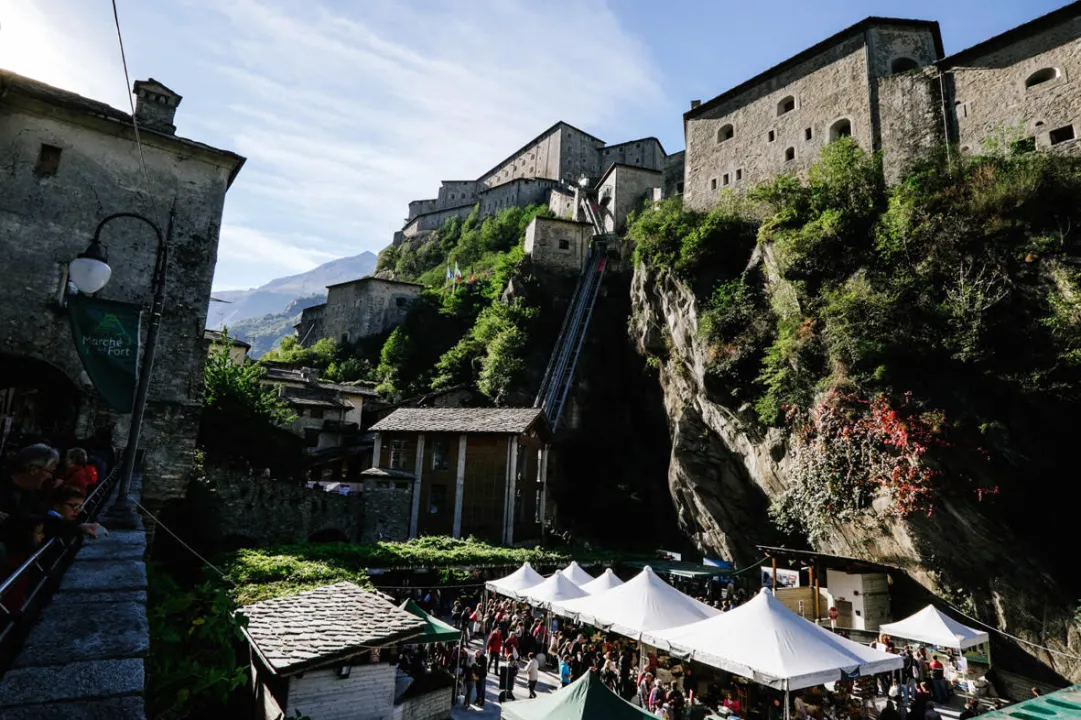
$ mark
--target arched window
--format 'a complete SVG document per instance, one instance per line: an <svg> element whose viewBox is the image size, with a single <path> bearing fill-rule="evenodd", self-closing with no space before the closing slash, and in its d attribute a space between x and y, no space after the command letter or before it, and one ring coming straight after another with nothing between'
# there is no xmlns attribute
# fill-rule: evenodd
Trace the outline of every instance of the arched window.
<svg viewBox="0 0 1081 720"><path fill-rule="evenodd" d="M834 123L830 128L829 137L830 142L834 141L842 137L847 137L852 135L851 121L846 118L842 118Z"/></svg>
<svg viewBox="0 0 1081 720"><path fill-rule="evenodd" d="M891 73L900 73L916 69L919 67L919 63L914 59L906 57L900 57L894 59L891 64Z"/></svg>
<svg viewBox="0 0 1081 720"><path fill-rule="evenodd" d="M734 135L734 129L732 124L726 124L717 130L717 142L720 143L732 138Z"/></svg>
<svg viewBox="0 0 1081 720"><path fill-rule="evenodd" d="M785 150L784 158L785 157L785 162L794 160L796 155L794 147L790 147Z"/></svg>
<svg viewBox="0 0 1081 720"><path fill-rule="evenodd" d="M1026 88L1031 88L1041 84L1058 78L1060 75L1059 69L1051 67L1038 70L1030 75L1025 82Z"/></svg>
<svg viewBox="0 0 1081 720"><path fill-rule="evenodd" d="M778 103L777 110L777 115L779 116L795 110L795 100L793 96L787 96Z"/></svg>

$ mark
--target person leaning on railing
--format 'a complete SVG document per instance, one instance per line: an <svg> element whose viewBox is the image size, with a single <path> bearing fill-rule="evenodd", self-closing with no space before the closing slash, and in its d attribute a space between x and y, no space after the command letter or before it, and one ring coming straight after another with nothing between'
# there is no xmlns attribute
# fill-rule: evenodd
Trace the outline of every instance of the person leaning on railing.
<svg viewBox="0 0 1081 720"><path fill-rule="evenodd" d="M35 549L34 528L40 524L45 538L72 538L81 535L93 538L108 532L98 523L79 523L74 518L77 514L69 516L51 510L50 493L46 488L57 467L59 456L56 450L46 444L36 444L27 447L17 453L11 463L8 476L0 480L0 540L3 544L6 556L3 571L5 577L18 567Z"/></svg>

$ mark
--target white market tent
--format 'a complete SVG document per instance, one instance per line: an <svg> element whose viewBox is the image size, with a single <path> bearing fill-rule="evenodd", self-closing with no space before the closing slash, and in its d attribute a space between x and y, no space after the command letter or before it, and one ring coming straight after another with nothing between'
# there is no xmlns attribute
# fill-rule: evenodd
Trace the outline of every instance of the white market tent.
<svg viewBox="0 0 1081 720"><path fill-rule="evenodd" d="M560 570L539 584L520 592L517 597L535 606L547 609L554 603L566 601L588 596L588 594L566 576L565 571Z"/></svg>
<svg viewBox="0 0 1081 720"><path fill-rule="evenodd" d="M718 615L720 611L690 597L664 582L648 565L643 571L627 582L601 593L552 605L552 611L575 621L627 636L633 639L640 639L643 633L695 622Z"/></svg>
<svg viewBox="0 0 1081 720"><path fill-rule="evenodd" d="M842 637L800 617L788 609L767 589L763 589L758 595L743 605L725 613L700 622L644 634L642 640L661 649L753 680L758 683L782 690L794 690L860 675L870 675L903 668L903 658L873 649Z"/></svg>
<svg viewBox="0 0 1081 720"><path fill-rule="evenodd" d="M594 595L598 594L619 586L624 582L613 572L611 568L607 568L604 573L592 581L580 586L587 594Z"/></svg>
<svg viewBox="0 0 1081 720"><path fill-rule="evenodd" d="M581 586L593 581L595 579L582 569L576 561L572 561L562 572L570 581L579 586Z"/></svg>
<svg viewBox="0 0 1081 720"><path fill-rule="evenodd" d="M519 569L503 578L485 583L487 589L502 595L517 598L522 591L540 584L546 579L534 570L529 563L525 562Z"/></svg>
<svg viewBox="0 0 1081 720"><path fill-rule="evenodd" d="M878 631L892 637L913 640L923 643L962 650L987 643L989 639L988 633L979 631L964 625L943 614L932 605L928 605L917 613L899 621L881 625Z"/></svg>

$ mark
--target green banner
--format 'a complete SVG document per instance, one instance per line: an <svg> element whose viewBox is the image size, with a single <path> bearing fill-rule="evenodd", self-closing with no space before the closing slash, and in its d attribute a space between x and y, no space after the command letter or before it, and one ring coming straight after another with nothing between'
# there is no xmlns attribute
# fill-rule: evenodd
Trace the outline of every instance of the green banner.
<svg viewBox="0 0 1081 720"><path fill-rule="evenodd" d="M133 407L138 375L141 309L139 305L89 297L84 295L71 295L68 299L73 336L78 354L91 381L112 408L123 413L130 413Z"/></svg>

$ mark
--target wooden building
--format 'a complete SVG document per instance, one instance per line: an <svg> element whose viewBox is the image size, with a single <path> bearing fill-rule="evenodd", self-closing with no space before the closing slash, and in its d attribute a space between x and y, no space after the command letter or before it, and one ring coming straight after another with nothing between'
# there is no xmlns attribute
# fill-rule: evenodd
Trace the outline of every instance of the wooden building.
<svg viewBox="0 0 1081 720"><path fill-rule="evenodd" d="M394 471L397 477L411 477L414 489L409 535L450 535L457 537L472 536L509 545L540 538L546 509L546 481L551 432L542 410L533 408L400 408L374 425L373 471Z"/></svg>

